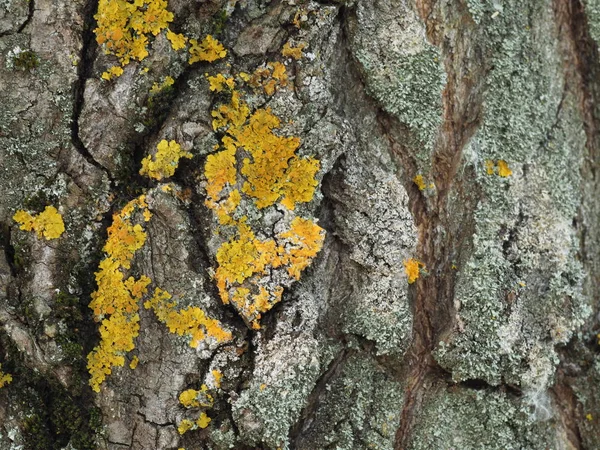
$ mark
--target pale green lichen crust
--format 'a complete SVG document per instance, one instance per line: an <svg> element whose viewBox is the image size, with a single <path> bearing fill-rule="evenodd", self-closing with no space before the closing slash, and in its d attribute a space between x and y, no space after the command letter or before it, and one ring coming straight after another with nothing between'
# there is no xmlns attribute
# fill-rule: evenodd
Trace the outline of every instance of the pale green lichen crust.
<svg viewBox="0 0 600 450"><path fill-rule="evenodd" d="M404 391L403 386L387 374L371 359L364 355L353 354L342 362L337 376L327 383L314 413L314 418L309 428L302 432L297 442L296 448L301 450L332 448L340 450L367 449L392 450L394 446L395 434L400 422Z"/></svg>
<svg viewBox="0 0 600 450"><path fill-rule="evenodd" d="M465 389L458 386L447 388L440 386L432 389L417 417L408 448L408 450L452 449L471 450L507 450L561 448L556 440L555 421L538 421L528 407L524 406L514 397L499 391Z"/></svg>
<svg viewBox="0 0 600 450"><path fill-rule="evenodd" d="M483 191L475 213L475 230L472 255L458 270L455 295L458 313L455 333L438 347L436 358L450 372L455 380L480 379L495 385L504 382L535 391L547 388L552 382L557 359L554 347L567 342L589 314L589 308L581 292L583 271L577 255L580 246L574 222L578 213L580 176L585 138L574 99L564 92L564 79L553 74L563 73L559 49L549 53L546 46L556 39L549 3L509 1L500 15L486 17L480 26L481 40L492 54L491 66L483 99L485 115L481 126L464 151L465 164L474 170L475 180ZM504 161L509 168L501 173L497 167L499 161Z"/></svg>

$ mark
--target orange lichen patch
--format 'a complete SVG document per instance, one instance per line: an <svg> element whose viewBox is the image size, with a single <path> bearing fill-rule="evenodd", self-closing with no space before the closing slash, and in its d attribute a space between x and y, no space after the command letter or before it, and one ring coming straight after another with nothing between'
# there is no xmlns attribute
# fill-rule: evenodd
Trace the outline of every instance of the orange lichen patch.
<svg viewBox="0 0 600 450"><path fill-rule="evenodd" d="M422 175L418 174L413 179L413 181L421 191L422 191L427 188L427 186Z"/></svg>
<svg viewBox="0 0 600 450"><path fill-rule="evenodd" d="M27 212L22 210L17 211L13 217L15 221L21 224L20 229L27 231L35 231L38 237L43 237L47 240L59 238L65 230L64 223L62 217L58 211L54 206L46 206L44 211L34 216Z"/></svg>
<svg viewBox="0 0 600 450"><path fill-rule="evenodd" d="M170 42L173 49L174 50L179 50L185 48L186 43L187 39L183 34L179 34L175 33L168 29L167 34L167 38Z"/></svg>
<svg viewBox="0 0 600 450"><path fill-rule="evenodd" d="M136 0L132 1L120 0L99 0L97 12L94 17L98 25L94 31L97 43L102 45L106 54L111 54L117 57L121 66L129 64L131 60L141 61L148 56L147 47L150 35L155 36L167 28L169 23L173 21L174 15L167 10L167 0ZM108 79L122 74L122 69L119 71L113 67L103 74L103 78ZM180 43L180 39L175 42Z"/></svg>
<svg viewBox="0 0 600 450"><path fill-rule="evenodd" d="M2 366L0 363L0 388L4 387L6 385L10 384L12 381L12 376L9 374L5 373L1 370Z"/></svg>
<svg viewBox="0 0 600 450"><path fill-rule="evenodd" d="M293 157L286 172L286 181L282 186L280 191L282 196L281 204L293 212L296 203L304 203L309 202L313 199L316 187L319 186L315 176L320 168L320 162L313 158L300 159Z"/></svg>
<svg viewBox="0 0 600 450"><path fill-rule="evenodd" d="M172 176L177 168L181 158L186 158L190 159L194 156L188 152L182 151L180 145L173 140L169 141L163 140L157 145L157 151L153 159L150 155L142 160L142 167L139 172L142 175L146 175L157 180L161 180Z"/></svg>
<svg viewBox="0 0 600 450"><path fill-rule="evenodd" d="M324 239L324 230L311 220L295 217L292 222L290 230L280 235L281 238L288 240L291 244L291 248L286 248L286 252L282 257L283 262L287 267L289 275L299 280L301 272L311 263L322 247Z"/></svg>
<svg viewBox="0 0 600 450"><path fill-rule="evenodd" d="M125 279L124 270L129 269L134 255L144 244L146 235L141 225L132 223L131 218L136 210L146 211L148 206L143 195L127 203L120 213L114 215L112 224L108 229L108 238L102 250L108 255L100 262L99 269L96 273L97 290L92 293L89 307L94 311L94 319L101 322L100 329L101 341L88 356L87 367L91 375L89 383L94 391L99 392L101 384L114 366L123 366L125 361L124 355L135 348L134 341L139 332L139 302L147 290L150 279L143 275L137 280L132 277Z"/></svg>
<svg viewBox="0 0 600 450"><path fill-rule="evenodd" d="M214 76L207 76L209 83L209 90L216 92L222 92L226 87L232 90L235 88L235 82L233 77L226 77L220 73Z"/></svg>
<svg viewBox="0 0 600 450"><path fill-rule="evenodd" d="M212 125L215 131L221 128L228 127L232 133L236 133L239 129L246 121L250 113L250 110L247 104L242 100L241 100L239 91L234 90L232 93L231 102L228 104L223 104L211 112L213 118ZM223 141L224 146L227 148L231 145L233 145L233 141L230 138L230 142Z"/></svg>
<svg viewBox="0 0 600 450"><path fill-rule="evenodd" d="M177 303L171 300L173 296L166 291L156 287L153 297L144 303L145 309L152 309L160 321L166 324L170 332L182 336L186 336L190 338L190 347L195 348L208 337L212 337L218 342L229 341L232 337L231 333L223 329L218 320L208 318L205 314L203 310L198 307L190 306L181 310L176 309Z"/></svg>
<svg viewBox="0 0 600 450"><path fill-rule="evenodd" d="M191 64L200 61L212 62L219 59L224 58L228 53L221 43L210 35L207 35L203 41L199 43L196 39L189 39L190 45L189 52L191 56L188 61Z"/></svg>
<svg viewBox="0 0 600 450"><path fill-rule="evenodd" d="M419 278L420 273L420 269L425 267L425 265L419 261L413 258L404 261L405 272L408 278L408 283L411 284L417 279Z"/></svg>
<svg viewBox="0 0 600 450"><path fill-rule="evenodd" d="M173 85L174 83L174 79L170 76L166 76L164 80L161 84L155 82L151 88L150 91L151 94L156 94Z"/></svg>
<svg viewBox="0 0 600 450"><path fill-rule="evenodd" d="M498 160L498 174L502 177L507 177L511 175L512 175L512 171L509 167L506 161L502 160Z"/></svg>
<svg viewBox="0 0 600 450"><path fill-rule="evenodd" d="M296 47L292 47L289 42L286 42L283 47L282 51L282 55L285 57L291 57L297 60L301 59L303 54L303 49L307 46L305 43L301 43L297 46Z"/></svg>
<svg viewBox="0 0 600 450"><path fill-rule="evenodd" d="M236 153L236 149L234 145L226 145L226 149L208 156L205 163L204 172L208 182L206 189L209 200L217 200L222 190L227 184L234 185L236 181L236 169L235 167L236 161L235 157Z"/></svg>

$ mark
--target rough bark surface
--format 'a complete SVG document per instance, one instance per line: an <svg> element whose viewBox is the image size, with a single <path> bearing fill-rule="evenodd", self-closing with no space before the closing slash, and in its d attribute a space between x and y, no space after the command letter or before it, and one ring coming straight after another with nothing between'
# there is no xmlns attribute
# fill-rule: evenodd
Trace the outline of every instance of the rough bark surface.
<svg viewBox="0 0 600 450"><path fill-rule="evenodd" d="M164 30L150 39L147 59L125 65L123 74L107 82L100 75L117 61L96 40L98 0L0 0L0 360L0 370L13 380L0 389L0 449L307 449L600 449L600 18L600 0L170 0L171 29L200 40L209 33L226 46L226 58L188 65L189 54L172 50ZM229 101L227 92L210 92L207 75L249 73L276 61L284 63L289 83L271 92L248 88L245 99L252 109L269 108L281 121L280 135L300 137L299 155L320 160L315 198L299 206L296 214L317 221L327 234L321 250L297 282L282 281L275 270L267 281L285 286L281 302L263 314L258 330L221 299L214 278L222 230L208 206L204 165L223 135L213 130L211 111ZM196 348L164 326L150 310L140 307L140 331L123 367L114 367L96 394L88 384L87 356L101 339L90 305L108 228L123 205L144 192L153 218L145 225L146 241L133 258L130 273L172 293L182 307L200 307L232 334L231 341L204 341ZM164 139L177 141L194 158L182 160L169 185L140 176L141 161ZM49 205L57 206L67 228L60 238L48 241L20 228L12 217L18 209L38 213ZM200 413L179 403L180 393L204 385L212 397L208 426L180 434L177 427ZM277 236L290 214L283 206L263 211L249 203L242 210L264 240ZM418 280L410 284L404 266L411 257L423 264ZM283 46L305 44L300 59L282 55ZM155 94L167 75L174 85ZM502 162L513 172L501 177Z"/></svg>

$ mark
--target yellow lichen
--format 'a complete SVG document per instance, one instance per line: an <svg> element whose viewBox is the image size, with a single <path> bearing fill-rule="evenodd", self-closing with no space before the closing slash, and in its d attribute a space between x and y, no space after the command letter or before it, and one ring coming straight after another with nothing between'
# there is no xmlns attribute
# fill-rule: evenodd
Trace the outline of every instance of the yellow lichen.
<svg viewBox="0 0 600 450"><path fill-rule="evenodd" d="M178 431L180 435L182 435L194 427L194 422L188 419L183 419L180 423L178 427Z"/></svg>
<svg viewBox="0 0 600 450"><path fill-rule="evenodd" d="M201 429L203 429L207 427L211 421L211 420L207 415L205 412L202 412L196 421L196 425Z"/></svg>
<svg viewBox="0 0 600 450"><path fill-rule="evenodd" d="M102 73L101 78L105 80L109 81L113 78L115 78L120 77L123 73L124 71L122 67L118 66L114 66Z"/></svg>
<svg viewBox="0 0 600 450"><path fill-rule="evenodd" d="M297 280L319 251L323 242L323 230L311 220L297 217L292 219L288 230L270 239L257 238L245 217L236 217L234 212L243 201L252 200L257 208L264 209L278 203L293 212L298 204L309 202L313 199L318 182L316 176L321 164L317 159L297 156L300 139L293 136L281 136L275 133L280 126L280 119L268 108L261 108L251 112L249 106L242 100L240 91L232 89L230 102L218 106L212 113L214 129L224 133L217 152L207 157L204 172L207 180L205 204L214 212L219 224L233 228L235 235L221 244L216 253L217 267L214 277L223 303L232 303L250 327L259 328L260 317L282 298L283 286L265 285L273 269L284 268L290 280ZM263 86L267 94L273 93L277 86L286 86L287 76L283 63L275 62L257 69L251 77L243 73L238 77L256 88ZM209 80L216 90L222 88L223 79L217 76Z"/></svg>
<svg viewBox="0 0 600 450"><path fill-rule="evenodd" d="M139 302L147 291L147 287L151 280L143 275L137 280L132 277L125 278L125 270L129 269L135 252L143 246L146 236L141 225L132 223L131 217L137 209L143 211L148 208L143 195L127 203L120 213L114 215L112 224L108 229L108 238L103 249L107 256L100 262L99 271L95 273L98 290L92 292L90 306L94 313L94 319L100 322L100 342L88 356L87 367L91 375L89 383L94 391L99 392L101 384L114 366L123 366L125 361L124 355L135 348L134 341L139 332Z"/></svg>
<svg viewBox="0 0 600 450"><path fill-rule="evenodd" d="M129 367L133 370L135 370L139 363L139 358L136 356L134 356L131 361L129 365Z"/></svg>
<svg viewBox="0 0 600 450"><path fill-rule="evenodd" d="M188 61L191 64L200 61L212 62L219 59L224 58L227 54L227 52L221 43L210 35L207 35L203 41L199 43L196 39L189 39L190 47L189 49L190 57Z"/></svg>
<svg viewBox="0 0 600 450"><path fill-rule="evenodd" d="M221 382L223 375L220 371L216 370L212 370L211 373L213 376L215 385L218 389L221 385Z"/></svg>
<svg viewBox="0 0 600 450"><path fill-rule="evenodd" d="M226 77L220 73L215 76L208 76L207 78L209 82L209 90L216 92L222 92L226 87L232 90L235 88L235 80L231 77Z"/></svg>
<svg viewBox="0 0 600 450"><path fill-rule="evenodd" d="M420 273L420 269L426 267L423 263L413 258L404 261L405 272L408 278L408 283L411 284L419 278Z"/></svg>
<svg viewBox="0 0 600 450"><path fill-rule="evenodd" d="M172 176L177 168L181 158L192 158L192 154L188 152L182 151L180 145L173 140L169 141L163 140L157 146L157 151L153 159L150 155L142 160L142 167L139 173L142 175L146 175L157 180L161 180Z"/></svg>
<svg viewBox="0 0 600 450"><path fill-rule="evenodd" d="M22 210L17 211L13 217L15 221L21 224L20 229L27 231L35 231L38 237L43 237L47 240L59 238L65 230L64 223L62 217L58 211L54 206L46 206L44 211L34 216L27 212Z"/></svg>
<svg viewBox="0 0 600 450"><path fill-rule="evenodd" d="M205 314L203 310L198 307L190 306L181 310L176 309L177 303L173 301L171 294L157 287L152 298L144 303L145 309L153 309L158 319L166 325L171 333L191 338L189 344L192 348L196 348L200 343L208 337L212 337L218 342L223 342L231 339L231 333L223 329L218 320L208 318Z"/></svg>
<svg viewBox="0 0 600 450"><path fill-rule="evenodd" d="M307 47L305 43L301 43L297 46L296 47L292 47L289 42L286 42L283 47L282 51L282 55L285 57L291 57L297 60L301 59L303 54L303 49Z"/></svg>
<svg viewBox="0 0 600 450"><path fill-rule="evenodd" d="M507 177L511 175L512 175L512 171L509 167L506 161L502 160L498 160L498 174L502 177Z"/></svg>
<svg viewBox="0 0 600 450"><path fill-rule="evenodd" d="M0 364L0 388L4 387L6 385L10 384L12 381L12 377L10 374L4 373L1 369L2 369L2 365Z"/></svg>
<svg viewBox="0 0 600 450"><path fill-rule="evenodd" d="M489 175L493 175L494 173L494 165L495 167L494 161L490 160L486 160L485 163L486 173Z"/></svg>
<svg viewBox="0 0 600 450"><path fill-rule="evenodd" d="M422 175L418 174L413 179L413 181L421 191L422 191L427 188L427 186Z"/></svg>
<svg viewBox="0 0 600 450"><path fill-rule="evenodd" d="M199 390L189 389L182 392L179 397L179 401L184 407L189 408L194 408L203 407L208 408L212 407L214 403L214 399L212 395L208 392L208 388L204 383Z"/></svg>
<svg viewBox="0 0 600 450"><path fill-rule="evenodd" d="M186 43L187 39L183 34L177 34L173 32L170 30L168 30L166 35L168 40L170 41L171 45L174 50L179 50L185 48Z"/></svg>
<svg viewBox="0 0 600 450"><path fill-rule="evenodd" d="M97 43L102 46L106 54L110 54L117 57L121 66L129 64L131 60L141 61L148 56L147 47L150 35L155 36L167 28L169 23L173 21L174 15L167 10L167 0L99 0L97 12L94 17L98 25L94 31ZM119 76L122 71L120 73L113 67L103 74L103 78L109 79L113 76Z"/></svg>

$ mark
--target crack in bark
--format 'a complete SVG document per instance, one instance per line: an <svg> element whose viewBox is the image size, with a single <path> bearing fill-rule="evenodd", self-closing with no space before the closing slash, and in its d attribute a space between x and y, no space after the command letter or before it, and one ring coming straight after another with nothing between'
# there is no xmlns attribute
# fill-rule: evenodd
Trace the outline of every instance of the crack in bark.
<svg viewBox="0 0 600 450"><path fill-rule="evenodd" d="M71 122L71 139L73 146L77 151L88 163L104 172L111 182L111 186L114 185L114 178L108 169L98 162L86 147L80 137L79 132L79 120L84 104L84 95L86 82L89 77L93 67L95 49L96 45L93 31L94 15L98 5L98 0L88 0L83 9L82 14L84 23L82 33L82 46L80 54L79 63L77 67L77 79L74 84L73 99L73 108Z"/></svg>

